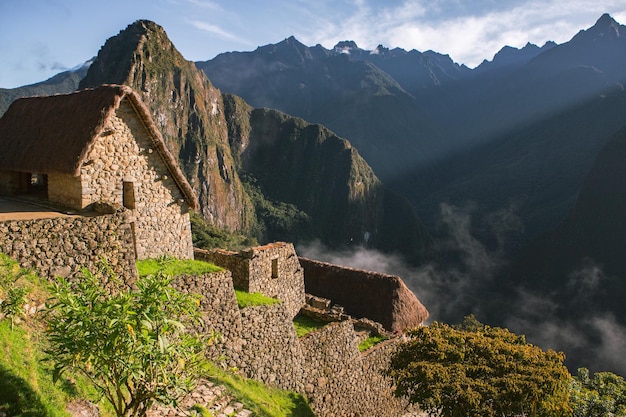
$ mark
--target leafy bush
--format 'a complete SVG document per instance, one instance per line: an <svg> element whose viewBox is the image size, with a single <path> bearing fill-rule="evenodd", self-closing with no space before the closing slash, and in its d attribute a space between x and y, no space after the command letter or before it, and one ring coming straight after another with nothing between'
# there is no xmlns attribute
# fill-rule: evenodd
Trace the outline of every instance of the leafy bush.
<svg viewBox="0 0 626 417"><path fill-rule="evenodd" d="M537 347L526 343L525 338L510 332L506 329L483 326L476 330L466 330L435 322L431 325L422 327L409 332L410 339L401 345L391 360L390 373L396 384L395 395L407 397L411 403L418 404L431 415L446 417L487 416L510 416L517 415L551 417L572 415L568 401L570 376L563 364L564 355L550 350L544 351Z"/></svg>
<svg viewBox="0 0 626 417"><path fill-rule="evenodd" d="M592 379L588 369L584 368L579 368L576 376L572 378L571 395L570 403L573 409L573 417L588 417L603 416L622 417L626 416L626 383L623 377L607 372L595 373Z"/></svg>
<svg viewBox="0 0 626 417"><path fill-rule="evenodd" d="M2 253L0 253L0 312L4 318L9 318L12 330L14 327L15 319L22 315L24 311L24 306L26 302L26 296L30 291L25 287L23 282L19 282L22 278L27 277L30 273L26 270L20 267L18 263Z"/></svg>
<svg viewBox="0 0 626 417"><path fill-rule="evenodd" d="M112 406L118 416L143 416L154 402L173 406L181 396L192 389L200 372L200 366L204 359L204 345L200 338L190 333L189 327L199 319L198 298L178 292L170 284L172 279L159 274L142 277L137 281L135 290L126 288L106 265L97 275L86 270L74 286L61 278L51 286L52 301L47 314L48 328L46 332L50 345L46 352L48 360L54 364L53 377L56 381L66 370L85 375Z"/></svg>

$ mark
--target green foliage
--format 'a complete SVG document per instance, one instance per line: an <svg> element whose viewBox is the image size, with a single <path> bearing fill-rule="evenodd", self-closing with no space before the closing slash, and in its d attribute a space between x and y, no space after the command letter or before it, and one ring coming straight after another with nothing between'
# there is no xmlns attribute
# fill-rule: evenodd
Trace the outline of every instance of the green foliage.
<svg viewBox="0 0 626 417"><path fill-rule="evenodd" d="M236 251L258 245L258 241L254 238L225 230L219 229L208 224L199 214L192 212L190 217L192 232L192 238L194 247L205 249L221 248Z"/></svg>
<svg viewBox="0 0 626 417"><path fill-rule="evenodd" d="M387 337L380 335L374 335L369 337L363 341L359 343L359 352L363 352L367 350L377 344L383 342L381 341L387 340Z"/></svg>
<svg viewBox="0 0 626 417"><path fill-rule="evenodd" d="M241 290L235 289L235 293L239 309L241 309L246 307L257 306L271 305L281 303L281 301L275 298L269 297L257 292L253 293L246 292Z"/></svg>
<svg viewBox="0 0 626 417"><path fill-rule="evenodd" d="M576 376L572 378L570 403L573 410L573 417L594 417L598 416L609 417L622 417L626 416L626 383L623 377L608 372L595 373L592 379L587 368L579 368Z"/></svg>
<svg viewBox="0 0 626 417"><path fill-rule="evenodd" d="M201 275L207 273L217 272L223 269L211 263L198 260L187 259L183 260L167 257L162 257L157 259L149 259L136 261L139 277L150 275L161 274L168 276L187 275Z"/></svg>
<svg viewBox="0 0 626 417"><path fill-rule="evenodd" d="M298 209L295 205L279 201L274 201L267 199L261 189L257 184L255 179L250 175L242 175L242 179L246 191L253 202L259 223L254 231L257 239L264 241L282 240L296 242L303 239L311 237L310 223L311 219L307 213Z"/></svg>
<svg viewBox="0 0 626 417"><path fill-rule="evenodd" d="M301 337L311 332L321 328L327 325L327 322L320 321L310 317L301 315L299 315L294 318L293 322L297 337Z"/></svg>
<svg viewBox="0 0 626 417"><path fill-rule="evenodd" d="M24 311L24 307L29 290L25 285L23 278L28 277L31 272L19 267L18 263L2 253L0 253L0 312L4 317L10 319L11 327L13 329L16 318L20 317Z"/></svg>
<svg viewBox="0 0 626 417"><path fill-rule="evenodd" d="M188 328L199 319L198 298L178 292L170 284L172 279L159 274L140 278L136 283L136 289L127 289L106 265L97 275L86 270L74 286L61 278L51 286L51 304L47 314L49 346L47 350L48 360L54 364L53 376L56 381L66 371L84 374L112 406L118 416L143 416L154 402L175 406L179 397L192 389L204 358L203 341L189 332Z"/></svg>
<svg viewBox="0 0 626 417"><path fill-rule="evenodd" d="M0 322L0 413L4 413L9 416L48 417L64 417L68 415L64 410L68 393L64 391L68 385L55 386L49 371L41 361L41 343L36 332L18 325L12 330L8 320Z"/></svg>
<svg viewBox="0 0 626 417"><path fill-rule="evenodd" d="M435 322L430 326L417 328L409 333L410 339L402 344L391 360L390 373L396 384L395 395L407 397L411 403L418 404L431 415L446 417L484 416L488 417L517 415L551 417L572 415L568 403L568 385L570 376L563 364L564 355L551 350L545 351L526 342L524 336L519 336L505 329L486 326L472 331L453 328L445 324Z"/></svg>
<svg viewBox="0 0 626 417"><path fill-rule="evenodd" d="M301 395L293 392L281 390L267 386L257 381L244 378L231 372L228 372L213 364L206 364L206 371L210 380L228 387L232 394L250 410L253 411L253 415L263 417L282 417L286 416L299 417L312 417L314 415L305 398Z"/></svg>

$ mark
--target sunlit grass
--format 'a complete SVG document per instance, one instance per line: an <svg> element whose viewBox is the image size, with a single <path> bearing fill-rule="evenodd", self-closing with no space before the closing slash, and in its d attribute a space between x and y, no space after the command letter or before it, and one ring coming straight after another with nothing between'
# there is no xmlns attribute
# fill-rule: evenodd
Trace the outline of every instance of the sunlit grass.
<svg viewBox="0 0 626 417"><path fill-rule="evenodd" d="M242 377L232 372L226 371L214 364L207 364L207 374L209 379L218 384L228 387L233 396L244 405L244 407L252 411L254 416L271 417L282 417L286 416L299 417L309 417L314 415L306 400L302 395L292 392L266 386L260 382Z"/></svg>
<svg viewBox="0 0 626 417"><path fill-rule="evenodd" d="M136 262L139 276L153 275L159 273L170 276L187 275L201 275L207 273L217 272L223 269L211 263L203 261L187 259L183 260L166 257L161 257L163 258L140 260Z"/></svg>
<svg viewBox="0 0 626 417"><path fill-rule="evenodd" d="M387 340L387 337L379 335L375 335L369 337L360 343L358 347L360 352L363 352L367 350L377 344L383 342L381 341Z"/></svg>
<svg viewBox="0 0 626 417"><path fill-rule="evenodd" d="M297 337L301 337L311 332L321 328L327 325L328 323L306 316L299 315L295 317L293 322Z"/></svg>
<svg viewBox="0 0 626 417"><path fill-rule="evenodd" d="M271 305L281 303L281 301L277 299L270 297L264 295L257 292L251 293L241 290L235 289L236 296L238 305L240 309L247 307L256 306Z"/></svg>

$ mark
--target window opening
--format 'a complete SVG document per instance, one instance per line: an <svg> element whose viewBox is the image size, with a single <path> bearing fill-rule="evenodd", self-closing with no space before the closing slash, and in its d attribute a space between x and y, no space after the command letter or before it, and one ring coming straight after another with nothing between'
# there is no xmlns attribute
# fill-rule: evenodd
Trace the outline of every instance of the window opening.
<svg viewBox="0 0 626 417"><path fill-rule="evenodd" d="M123 184L123 206L128 209L135 209L135 191L134 182L124 181Z"/></svg>

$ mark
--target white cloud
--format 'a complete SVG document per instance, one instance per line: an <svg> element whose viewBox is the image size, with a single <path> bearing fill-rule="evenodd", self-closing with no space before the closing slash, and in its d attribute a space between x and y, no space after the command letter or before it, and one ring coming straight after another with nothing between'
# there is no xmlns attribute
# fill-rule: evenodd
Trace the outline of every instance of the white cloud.
<svg viewBox="0 0 626 417"><path fill-rule="evenodd" d="M622 0L599 0L590 4L587 0L512 1L495 3L490 1L479 2L469 7L463 2L456 0L406 0L389 6L382 6L372 1L351 2L348 10L335 7L330 11L328 2L314 11L309 10L313 24L302 28L294 35L307 44L320 43L329 48L341 40L353 40L363 49L373 49L379 44L407 49L431 50L450 55L455 61L472 66L478 65L483 59L490 59L504 46L522 47L528 42L541 45L550 40L560 43L568 41L580 30L590 27L606 11L623 24L626 19L626 6Z"/></svg>
<svg viewBox="0 0 626 417"><path fill-rule="evenodd" d="M224 30L220 27L216 25L207 22L196 20L190 20L189 23L194 27L198 29L218 36L224 39L229 40L248 45L250 42Z"/></svg>

